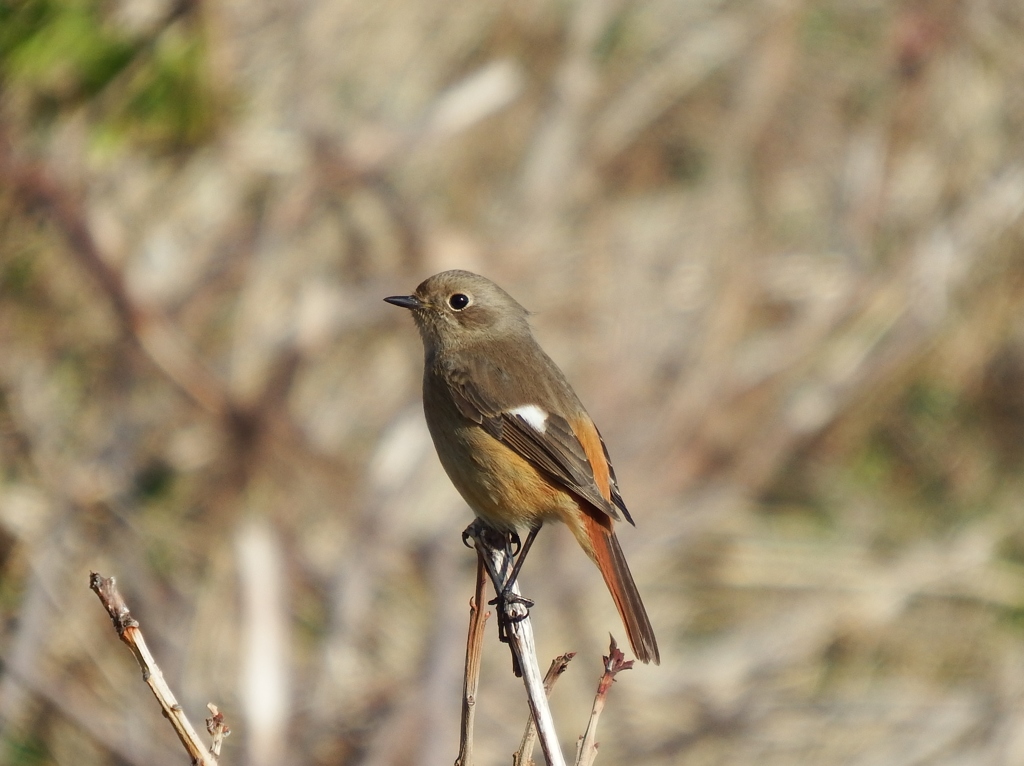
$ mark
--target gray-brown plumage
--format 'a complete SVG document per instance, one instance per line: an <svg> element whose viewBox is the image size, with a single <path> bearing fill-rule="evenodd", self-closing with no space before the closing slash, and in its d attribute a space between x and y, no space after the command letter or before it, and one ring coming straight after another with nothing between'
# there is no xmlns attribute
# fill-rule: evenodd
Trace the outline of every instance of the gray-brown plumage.
<svg viewBox="0 0 1024 766"><path fill-rule="evenodd" d="M565 522L580 545L600 569L624 623L634 653L642 662L660 662L655 635L613 529L615 520L633 522L622 500L604 442L592 421L558 367L537 344L528 323L528 312L495 283L466 271L445 271L422 282L413 295L385 298L389 302L412 310L425 350L423 393L426 421L443 467L470 507L489 524L502 530L533 528L550 519Z"/></svg>

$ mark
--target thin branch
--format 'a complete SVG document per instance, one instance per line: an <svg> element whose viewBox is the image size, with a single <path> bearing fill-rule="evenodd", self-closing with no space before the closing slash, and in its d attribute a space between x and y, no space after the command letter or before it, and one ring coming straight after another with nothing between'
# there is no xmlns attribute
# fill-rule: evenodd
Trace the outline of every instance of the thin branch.
<svg viewBox="0 0 1024 766"><path fill-rule="evenodd" d="M206 725L208 733L212 735L211 751L213 755L219 757L224 739L231 734L231 728L224 723L224 716L215 704L209 702L207 706L211 713L211 717L206 719Z"/></svg>
<svg viewBox="0 0 1024 766"><path fill-rule="evenodd" d="M614 637L610 637L609 655L604 657L604 672L599 682L590 718L586 729L577 746L577 755L576 766L591 766L596 758L598 749L598 744L595 739L599 718L604 707L608 692L615 680L615 676L621 671L631 669L634 664L634 660L626 660L622 651L618 648Z"/></svg>
<svg viewBox="0 0 1024 766"><path fill-rule="evenodd" d="M510 590L511 598L499 599L499 605L505 612L499 616L507 627L507 638L513 653L514 660L522 675L531 712L536 723L542 749L548 766L565 766L565 760L559 746L539 667L531 622L517 583L513 583ZM483 554L486 567L497 592L501 592L505 585L505 579L512 569L514 563L504 537L477 519L466 531L466 538L473 540L478 552Z"/></svg>
<svg viewBox="0 0 1024 766"><path fill-rule="evenodd" d="M217 759L205 746L174 696L155 660L148 649L138 623L132 616L112 577L106 578L94 572L90 574L90 588L96 593L111 619L120 639L129 647L143 672L143 677L153 693L193 762L202 766L217 766ZM219 723L223 730L223 720L221 716ZM221 714L212 709L216 718Z"/></svg>
<svg viewBox="0 0 1024 766"><path fill-rule="evenodd" d="M527 723L519 749L513 755L513 766L530 766L533 762L532 757L537 738L537 732L534 720L531 715ZM575 657L575 652L569 652L553 659L544 679L544 687L546 695L550 696L551 691L555 683L567 669L569 662Z"/></svg>
<svg viewBox="0 0 1024 766"><path fill-rule="evenodd" d="M466 653L459 755L455 762L456 766L473 766L473 731L475 716L476 697L478 691L485 623L490 614L482 610L481 605L483 601L487 579L486 566L482 552L477 548L478 558L476 584L474 596L470 603L470 619Z"/></svg>

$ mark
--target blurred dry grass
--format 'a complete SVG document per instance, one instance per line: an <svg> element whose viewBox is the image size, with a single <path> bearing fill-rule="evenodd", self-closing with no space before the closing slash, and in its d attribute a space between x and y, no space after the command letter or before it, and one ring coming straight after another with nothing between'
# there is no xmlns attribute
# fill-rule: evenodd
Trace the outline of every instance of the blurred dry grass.
<svg viewBox="0 0 1024 766"><path fill-rule="evenodd" d="M470 516L441 473L418 412L419 344L408 318L380 301L443 268L461 266L490 275L535 312L538 333L602 426L638 527L622 540L659 632L665 664L622 675L602 724L602 762L717 764L1006 764L1024 759L1024 520L1020 471L1024 454L1024 48L1024 8L1015 0L856 0L484 2L454 10L442 3L68 2L28 0L0 5L0 742L5 763L181 763L182 756L86 585L89 568L115 575L192 718L216 700L234 728L225 763L447 763L455 757L461 657L474 560L458 539ZM607 630L622 633L599 578L561 529L545 532L524 577L545 654L581 651L554 698L566 746L582 728ZM526 718L522 694L492 636L477 719L483 763L504 762Z"/></svg>

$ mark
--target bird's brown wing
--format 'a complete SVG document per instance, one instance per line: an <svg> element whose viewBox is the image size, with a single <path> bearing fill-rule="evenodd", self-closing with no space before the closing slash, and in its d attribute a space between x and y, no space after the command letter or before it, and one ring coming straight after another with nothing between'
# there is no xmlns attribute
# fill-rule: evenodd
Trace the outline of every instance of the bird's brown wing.
<svg viewBox="0 0 1024 766"><path fill-rule="evenodd" d="M600 472L608 477L608 493L602 492L595 477L595 471L584 445L568 420L553 409L549 403L522 401L513 392L501 391L502 381L508 377L504 372L479 361L472 369L453 365L447 369L445 376L456 404L461 414L479 425L487 432L571 492L614 519L633 522L619 493L604 443L594 427L593 431L600 443L600 451L593 450L595 460L605 460L607 471ZM504 407L497 405L476 381L488 381L487 389L500 392L501 398L517 404ZM544 415L542 428L535 427L537 418L525 417L521 411L531 405Z"/></svg>

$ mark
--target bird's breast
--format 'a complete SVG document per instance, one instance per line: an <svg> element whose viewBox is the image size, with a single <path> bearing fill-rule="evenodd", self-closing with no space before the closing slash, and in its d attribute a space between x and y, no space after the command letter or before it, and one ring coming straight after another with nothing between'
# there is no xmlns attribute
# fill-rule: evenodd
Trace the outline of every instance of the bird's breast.
<svg viewBox="0 0 1024 766"><path fill-rule="evenodd" d="M540 473L532 464L489 434L478 424L463 416L449 398L431 394L425 385L424 402L426 421L441 463L453 484L474 512L494 527L509 530L526 527L547 519L563 519L568 514L576 512L577 503L569 494Z"/></svg>

